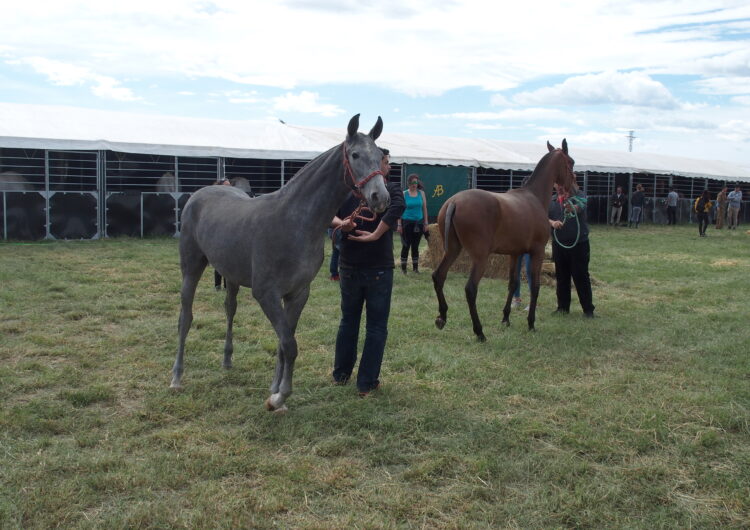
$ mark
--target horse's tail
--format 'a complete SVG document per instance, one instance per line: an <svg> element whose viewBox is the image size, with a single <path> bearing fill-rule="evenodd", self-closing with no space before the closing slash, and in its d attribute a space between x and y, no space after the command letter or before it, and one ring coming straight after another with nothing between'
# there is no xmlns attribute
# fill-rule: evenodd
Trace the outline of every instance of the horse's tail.
<svg viewBox="0 0 750 530"><path fill-rule="evenodd" d="M444 247L444 251L447 252L448 250L448 244L453 228L453 215L455 211L456 206L454 201L450 202L446 211L445 220L445 230Z"/></svg>

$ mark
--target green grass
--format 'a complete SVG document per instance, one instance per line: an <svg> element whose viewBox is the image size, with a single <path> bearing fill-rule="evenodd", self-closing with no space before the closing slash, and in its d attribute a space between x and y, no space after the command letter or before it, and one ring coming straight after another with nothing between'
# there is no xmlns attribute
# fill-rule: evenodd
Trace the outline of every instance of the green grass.
<svg viewBox="0 0 750 530"><path fill-rule="evenodd" d="M325 265L318 276L298 329L299 353L289 413L279 416L263 410L274 366L275 334L246 289L242 289L235 329L234 369L221 369L224 328L223 296L213 290L211 274L205 274L197 293L193 328L189 334L183 392L168 390L175 349L180 280L175 240L117 240L0 245L0 528L267 527L338 528L421 527L433 528L550 527L706 528L750 526L750 334L748 323L750 235L713 230L702 240L694 227L642 227L636 231L595 226L592 231L592 269L597 320L584 320L577 305L568 317L554 316L554 289L542 288L536 333L528 333L523 312L514 312L510 329L499 324L506 283L486 279L480 284L479 307L488 341L482 345L474 339L463 294L465 275L449 274L446 292L450 306L448 323L442 332L434 327L437 306L429 273L396 277L382 389L374 398L358 399L355 386L333 387L329 381L339 310L338 285L328 280Z"/></svg>

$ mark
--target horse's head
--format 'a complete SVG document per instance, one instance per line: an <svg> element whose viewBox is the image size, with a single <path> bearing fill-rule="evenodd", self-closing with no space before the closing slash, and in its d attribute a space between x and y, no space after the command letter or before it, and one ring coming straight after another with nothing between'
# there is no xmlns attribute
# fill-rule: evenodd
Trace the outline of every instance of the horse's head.
<svg viewBox="0 0 750 530"><path fill-rule="evenodd" d="M345 170L347 183L355 193L362 196L371 210L377 213L384 211L389 205L390 197L385 184L385 176L382 164L384 157L383 152L376 146L375 141L381 134L383 126L382 118L378 117L376 124L368 134L358 133L359 119L359 113L350 119L348 126L348 133L343 145Z"/></svg>
<svg viewBox="0 0 750 530"><path fill-rule="evenodd" d="M554 183L568 192L574 192L578 190L575 174L573 170L575 162L573 158L568 153L568 148L566 139L562 139L562 149L555 149L548 141L547 144L548 150L553 158L553 162L555 165L555 178Z"/></svg>

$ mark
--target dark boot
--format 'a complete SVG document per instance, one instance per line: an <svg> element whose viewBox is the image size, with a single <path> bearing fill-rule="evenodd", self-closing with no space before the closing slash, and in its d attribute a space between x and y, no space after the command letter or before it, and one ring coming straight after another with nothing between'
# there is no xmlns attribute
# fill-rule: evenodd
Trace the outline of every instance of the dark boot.
<svg viewBox="0 0 750 530"><path fill-rule="evenodd" d="M418 263L419 262L415 261L413 263L413 272L418 273L419 273L419 268Z"/></svg>
<svg viewBox="0 0 750 530"><path fill-rule="evenodd" d="M401 263L401 269L403 274L407 274L407 262L402 260Z"/></svg>

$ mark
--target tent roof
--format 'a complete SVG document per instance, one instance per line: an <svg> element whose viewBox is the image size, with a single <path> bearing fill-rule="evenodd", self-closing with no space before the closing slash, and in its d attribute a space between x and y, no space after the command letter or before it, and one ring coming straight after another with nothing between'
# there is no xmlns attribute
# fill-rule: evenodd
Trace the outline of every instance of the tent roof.
<svg viewBox="0 0 750 530"><path fill-rule="evenodd" d="M78 150L111 150L124 152L202 157L207 156L272 159L310 159L344 140L345 128L335 129L293 126L277 122L203 119L123 113L70 107L0 103L0 147ZM404 163L482 167L501 169L533 169L538 161L546 152L546 144L480 139L440 137L385 132L377 143L390 149L392 162ZM648 153L635 153L570 147L578 171L672 174L693 177L750 181L750 169L725 162L701 160Z"/></svg>

